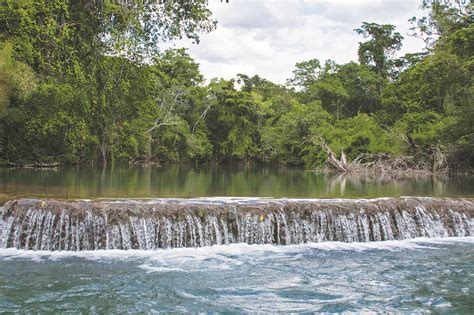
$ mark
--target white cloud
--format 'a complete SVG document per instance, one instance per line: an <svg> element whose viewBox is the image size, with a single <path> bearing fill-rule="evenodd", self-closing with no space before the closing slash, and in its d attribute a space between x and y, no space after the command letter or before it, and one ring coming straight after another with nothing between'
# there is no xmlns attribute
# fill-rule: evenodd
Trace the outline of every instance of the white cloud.
<svg viewBox="0 0 474 315"><path fill-rule="evenodd" d="M210 0L210 6L218 23L218 27L214 32L202 35L200 45L195 45L186 40L175 41L164 46L187 47L191 56L201 64L201 70L208 79L215 77L233 78L237 73L258 74L275 82L284 83L291 75L295 63L314 58L322 60L331 59L341 63L357 60L357 43L363 39L352 30L358 27L365 21L370 22L394 24L399 32L405 37L402 53L420 51L423 47L423 42L407 35L410 25L407 20L412 17L422 15L418 8L421 0L285 0L231 0L227 3L216 0Z"/></svg>

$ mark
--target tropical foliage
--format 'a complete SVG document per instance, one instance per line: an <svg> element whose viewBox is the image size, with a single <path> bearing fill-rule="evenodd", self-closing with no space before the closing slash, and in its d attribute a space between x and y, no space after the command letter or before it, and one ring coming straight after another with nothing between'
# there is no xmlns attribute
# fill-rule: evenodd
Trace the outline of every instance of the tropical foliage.
<svg viewBox="0 0 474 315"><path fill-rule="evenodd" d="M441 151L448 157L451 168L474 168L474 90L472 85L474 58L474 32L472 5L455 1L445 2L423 0L426 17L413 18L413 36L420 36L428 44L423 52L396 58L396 52L402 47L403 37L389 24L364 23L355 31L361 35L358 63L337 64L330 60L324 62L314 59L296 63L294 75L286 85L276 84L258 76L238 75L234 80L214 79L206 83L197 63L182 49L158 50L160 41L186 36L198 42L200 33L212 31L216 25L205 0L175 2L171 1L52 0L48 1L7 1L0 8L0 159L5 163L23 164L38 163L55 163L74 164L125 161L140 163L157 162L194 162L257 161L321 167L327 157L318 144L323 139L337 155L343 150L352 159L363 153L398 155L409 155L428 162Z"/></svg>

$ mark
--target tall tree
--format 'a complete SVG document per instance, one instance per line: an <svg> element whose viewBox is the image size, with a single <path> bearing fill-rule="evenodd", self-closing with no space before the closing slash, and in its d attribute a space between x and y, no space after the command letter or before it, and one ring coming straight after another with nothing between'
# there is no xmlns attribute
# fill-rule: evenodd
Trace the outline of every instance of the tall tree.
<svg viewBox="0 0 474 315"><path fill-rule="evenodd" d="M358 52L359 62L364 65L368 65L372 66L376 73L385 79L390 78L390 72L393 62L392 58L394 53L400 49L402 45L403 36L399 33L395 31L395 26L388 24L382 24L363 22L361 27L355 30L357 34L361 35L369 40L365 42L360 42Z"/></svg>

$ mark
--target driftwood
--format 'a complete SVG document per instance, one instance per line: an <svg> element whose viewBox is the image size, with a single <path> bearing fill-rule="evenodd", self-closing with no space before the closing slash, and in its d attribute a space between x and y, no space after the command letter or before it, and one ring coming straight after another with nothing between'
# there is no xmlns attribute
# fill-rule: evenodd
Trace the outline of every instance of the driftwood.
<svg viewBox="0 0 474 315"><path fill-rule="evenodd" d="M159 160L158 159L150 158L146 156L140 155L141 156L137 156L129 161L129 165L149 166L162 166Z"/></svg>
<svg viewBox="0 0 474 315"><path fill-rule="evenodd" d="M327 156L326 165L340 173L366 173L385 174L401 176L436 175L442 175L447 173L449 169L446 157L439 148L435 148L431 156L432 164L421 160L417 160L412 156L393 156L386 154L361 154L349 163L344 152L341 152L341 157L338 159L336 154L332 151L323 139L319 137L318 143Z"/></svg>
<svg viewBox="0 0 474 315"><path fill-rule="evenodd" d="M1 166L5 166L11 168L23 168L42 169L56 169L60 167L61 165L59 162L43 163L40 162L28 164L22 164L14 162L10 162L8 161L4 163L1 163Z"/></svg>
<svg viewBox="0 0 474 315"><path fill-rule="evenodd" d="M323 150L327 155L327 160L331 165L335 167L338 172L342 172L344 173L348 171L348 168L346 158L344 152L341 153L341 160L337 159L336 155L335 154L328 146L324 141L320 142L321 147Z"/></svg>

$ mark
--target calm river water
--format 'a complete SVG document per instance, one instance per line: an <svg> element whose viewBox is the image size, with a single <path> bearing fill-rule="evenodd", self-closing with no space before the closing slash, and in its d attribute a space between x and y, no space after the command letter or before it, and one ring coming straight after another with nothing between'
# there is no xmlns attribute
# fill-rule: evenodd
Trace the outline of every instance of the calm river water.
<svg viewBox="0 0 474 315"><path fill-rule="evenodd" d="M256 166L244 168L226 167L193 167L185 166L141 167L116 166L103 169L91 167L50 169L22 169L0 168L0 199L10 199L14 197L95 198L143 198L168 197L239 196L305 198L359 198L393 196L431 196L474 197L474 177L454 177L450 178L426 177L407 179L396 179L386 176L353 176L317 174L296 168L264 168Z"/></svg>

